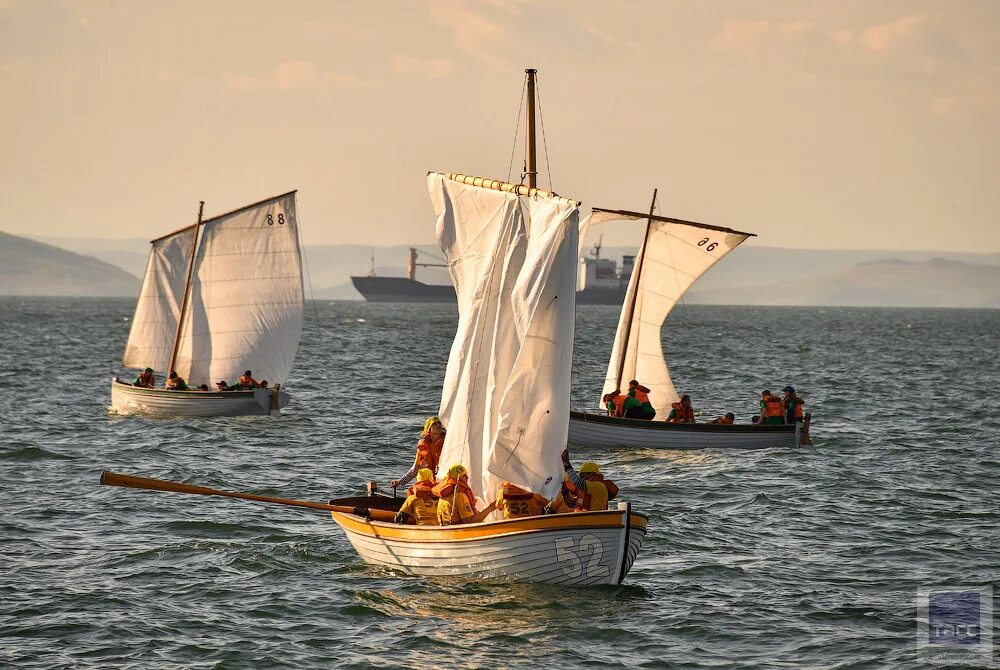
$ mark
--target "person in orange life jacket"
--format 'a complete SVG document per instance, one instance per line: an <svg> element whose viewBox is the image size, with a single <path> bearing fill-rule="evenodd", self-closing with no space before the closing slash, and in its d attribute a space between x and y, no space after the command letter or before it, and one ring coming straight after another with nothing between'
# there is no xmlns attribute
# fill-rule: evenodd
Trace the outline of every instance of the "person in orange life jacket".
<svg viewBox="0 0 1000 670"><path fill-rule="evenodd" d="M138 375L133 384L134 387L151 388L155 388L155 376L152 368L147 367L143 372Z"/></svg>
<svg viewBox="0 0 1000 670"><path fill-rule="evenodd" d="M792 424L803 421L804 416L803 409L804 401L796 393L794 387L790 386L786 386L783 390L782 404L784 411L785 423Z"/></svg>
<svg viewBox="0 0 1000 670"><path fill-rule="evenodd" d="M505 480L499 488L495 508L502 511L504 519L508 519L541 515L550 501L540 495L523 489Z"/></svg>
<svg viewBox="0 0 1000 670"><path fill-rule="evenodd" d="M394 518L397 524L415 522L417 526L439 525L438 516L438 498L433 494L434 480L434 474L430 469L422 468L417 473L417 482L407 492L408 496Z"/></svg>
<svg viewBox="0 0 1000 670"><path fill-rule="evenodd" d="M642 385L636 380L632 379L629 383L629 390L628 395L634 398L640 403L641 409L641 416L634 417L648 420L653 420L656 414L655 410L649 401L648 394L651 390Z"/></svg>
<svg viewBox="0 0 1000 670"><path fill-rule="evenodd" d="M622 395L619 389L607 394L605 394L602 398L604 402L609 416L616 417L622 417L624 413L623 404L627 398L627 396Z"/></svg>
<svg viewBox="0 0 1000 670"><path fill-rule="evenodd" d="M427 468L434 472L438 470L440 454L443 447L446 432L438 416L432 416L426 420L417 446L417 450L413 464L409 470L401 477L390 482L390 486L394 488L405 486L416 477L418 470L422 468Z"/></svg>
<svg viewBox="0 0 1000 670"><path fill-rule="evenodd" d="M782 425L785 423L784 416L784 409L781 399L771 394L770 391L765 389L761 394L761 399L760 404L761 412L759 416L754 419L753 423L757 425Z"/></svg>
<svg viewBox="0 0 1000 670"><path fill-rule="evenodd" d="M235 387L241 390L245 390L252 389L257 387L257 382L253 379L251 370L246 370L242 376L238 380Z"/></svg>
<svg viewBox="0 0 1000 670"><path fill-rule="evenodd" d="M686 394L681 396L678 402L672 403L672 407L671 411L668 415L666 421L673 423L695 423L694 412L689 395Z"/></svg>
<svg viewBox="0 0 1000 670"><path fill-rule="evenodd" d="M714 424L729 425L733 424L735 419L734 414L730 412L711 421L708 423Z"/></svg>
<svg viewBox="0 0 1000 670"><path fill-rule="evenodd" d="M184 379L179 376L176 371L171 371L164 387L168 390L176 390L183 391L189 389Z"/></svg>
<svg viewBox="0 0 1000 670"><path fill-rule="evenodd" d="M569 481L568 475L564 475L564 480L561 489L543 510L543 514L559 514L570 513L574 511L567 501L571 501L575 504L576 495L570 491L567 485Z"/></svg>
<svg viewBox="0 0 1000 670"><path fill-rule="evenodd" d="M439 498L438 507L438 520L441 525L450 525L468 523L477 523L483 520L496 509L495 501L480 512L476 512L476 498L468 482L468 472L464 465L456 464L448 469L447 478L433 487L432 492Z"/></svg>
<svg viewBox="0 0 1000 670"><path fill-rule="evenodd" d="M575 511L608 510L608 501L616 497L619 491L618 486L613 482L604 478L597 464L592 462L586 462L581 465L579 474L573 468L570 462L568 449L564 449L561 455L565 472L569 479L568 486L571 492L576 492Z"/></svg>

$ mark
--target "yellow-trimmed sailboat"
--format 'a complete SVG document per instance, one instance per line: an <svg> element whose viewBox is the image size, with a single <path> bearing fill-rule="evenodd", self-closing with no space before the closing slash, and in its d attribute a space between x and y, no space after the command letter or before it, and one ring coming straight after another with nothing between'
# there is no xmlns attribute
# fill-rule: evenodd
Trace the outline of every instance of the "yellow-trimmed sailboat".
<svg viewBox="0 0 1000 670"><path fill-rule="evenodd" d="M581 202L536 188L534 157L534 104L535 70L527 70L527 184L516 184L452 173L429 173L428 186L437 217L437 236L446 258L458 298L459 321L444 380L439 416L448 429L440 459L439 480L452 464L462 464L469 472L469 484L484 508L505 480L550 499L559 492L563 478L562 451L567 441ZM448 526L409 526L381 520L401 506L402 499L374 496L331 500L333 518L365 561L417 575L443 575L568 584L619 584L629 573L647 530L647 517L624 502L609 510L518 518Z"/></svg>

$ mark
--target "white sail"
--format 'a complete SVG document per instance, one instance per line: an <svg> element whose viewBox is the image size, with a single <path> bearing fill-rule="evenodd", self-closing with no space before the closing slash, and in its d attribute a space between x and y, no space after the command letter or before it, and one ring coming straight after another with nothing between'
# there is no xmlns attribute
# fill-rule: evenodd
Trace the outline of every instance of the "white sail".
<svg viewBox="0 0 1000 670"><path fill-rule="evenodd" d="M559 454L565 445L575 297L576 247L579 221L576 204L557 198L529 201L530 234L524 220L518 195L467 185L431 173L428 184L437 217L437 235L448 261L458 298L459 322L445 378L439 415L449 428L440 460L440 477L451 464L462 463L469 469L472 489L482 498L490 499L500 478L537 490L551 493L560 480Z"/></svg>
<svg viewBox="0 0 1000 670"><path fill-rule="evenodd" d="M180 343L176 370L192 384L211 384L220 380L232 382L248 368L258 380L266 379L271 384L286 383L302 332L304 295L294 191L203 222L202 238L198 247L189 297L189 305Z"/></svg>
<svg viewBox="0 0 1000 670"><path fill-rule="evenodd" d="M752 234L664 217L652 217L645 240L639 252L626 294L604 385L602 395L619 388L626 393L629 380L635 379L650 389L649 398L659 418L665 418L672 403L679 400L664 358L661 328L672 308L690 286L714 264L748 238ZM619 219L645 220L649 217L636 213L613 212L595 209L591 217L590 224Z"/></svg>
<svg viewBox="0 0 1000 670"><path fill-rule="evenodd" d="M126 367L141 368L150 367L159 373L166 374L175 335L192 250L193 236L197 234L197 225L187 228L153 242L122 362Z"/></svg>

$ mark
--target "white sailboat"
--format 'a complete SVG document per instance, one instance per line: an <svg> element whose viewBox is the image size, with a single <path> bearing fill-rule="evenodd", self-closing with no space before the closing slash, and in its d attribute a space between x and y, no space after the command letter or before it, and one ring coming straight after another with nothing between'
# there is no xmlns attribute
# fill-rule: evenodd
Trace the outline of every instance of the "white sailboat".
<svg viewBox="0 0 1000 670"><path fill-rule="evenodd" d="M124 367L153 369L160 380L165 380L171 371L176 371L192 390L203 384L213 391L183 391L137 387L115 377L111 385L111 408L115 413L167 416L225 416L275 413L288 404L288 395L281 388L291 369L302 332L304 297L301 256L296 213L295 190L202 221L201 208L197 223L151 241L152 246L123 359ZM267 380L270 388L215 392L217 380L232 383L248 368L258 380Z"/></svg>
<svg viewBox="0 0 1000 670"><path fill-rule="evenodd" d="M569 439L571 444L595 447L631 446L688 449L709 447L760 448L798 445L808 427L808 420L794 425L710 424L683 424L664 421L679 396L672 382L663 352L662 326L670 311L691 285L717 262L754 234L696 222L654 215L656 192L649 214L594 208L587 226L614 220L647 220L646 231L627 290L601 396L616 390L627 391L628 380L635 379L650 389L649 397L659 421L609 417L603 413L570 412Z"/></svg>
<svg viewBox="0 0 1000 670"><path fill-rule="evenodd" d="M551 499L560 489L563 473L560 455L566 442L573 341L580 203L534 187L534 70L528 70L528 184L515 184L464 175L429 173L428 184L437 217L437 235L448 262L458 298L459 321L446 372L439 415L449 428L440 459L439 479L452 464L461 463L469 470L469 484L482 502L494 499L501 481L506 480ZM443 575L573 584L616 584L622 581L632 565L646 531L647 516L632 511L630 503L618 503L617 509L446 526L412 526L387 523L368 510L397 510L402 501L374 496L333 500L329 504L353 507L352 512L331 512L363 560L418 575Z"/></svg>

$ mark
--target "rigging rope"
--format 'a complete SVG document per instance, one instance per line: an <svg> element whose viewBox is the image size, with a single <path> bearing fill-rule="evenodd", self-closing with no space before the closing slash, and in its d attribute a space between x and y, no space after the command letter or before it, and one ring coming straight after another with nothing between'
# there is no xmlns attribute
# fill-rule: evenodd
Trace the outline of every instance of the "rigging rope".
<svg viewBox="0 0 1000 670"><path fill-rule="evenodd" d="M536 74L536 98L538 103L540 124L542 133L544 154L545 154L546 168L549 181L549 190L555 192L551 176L551 167L547 150L547 145L544 124L544 116L542 108L542 104L540 90L540 81Z"/></svg>

